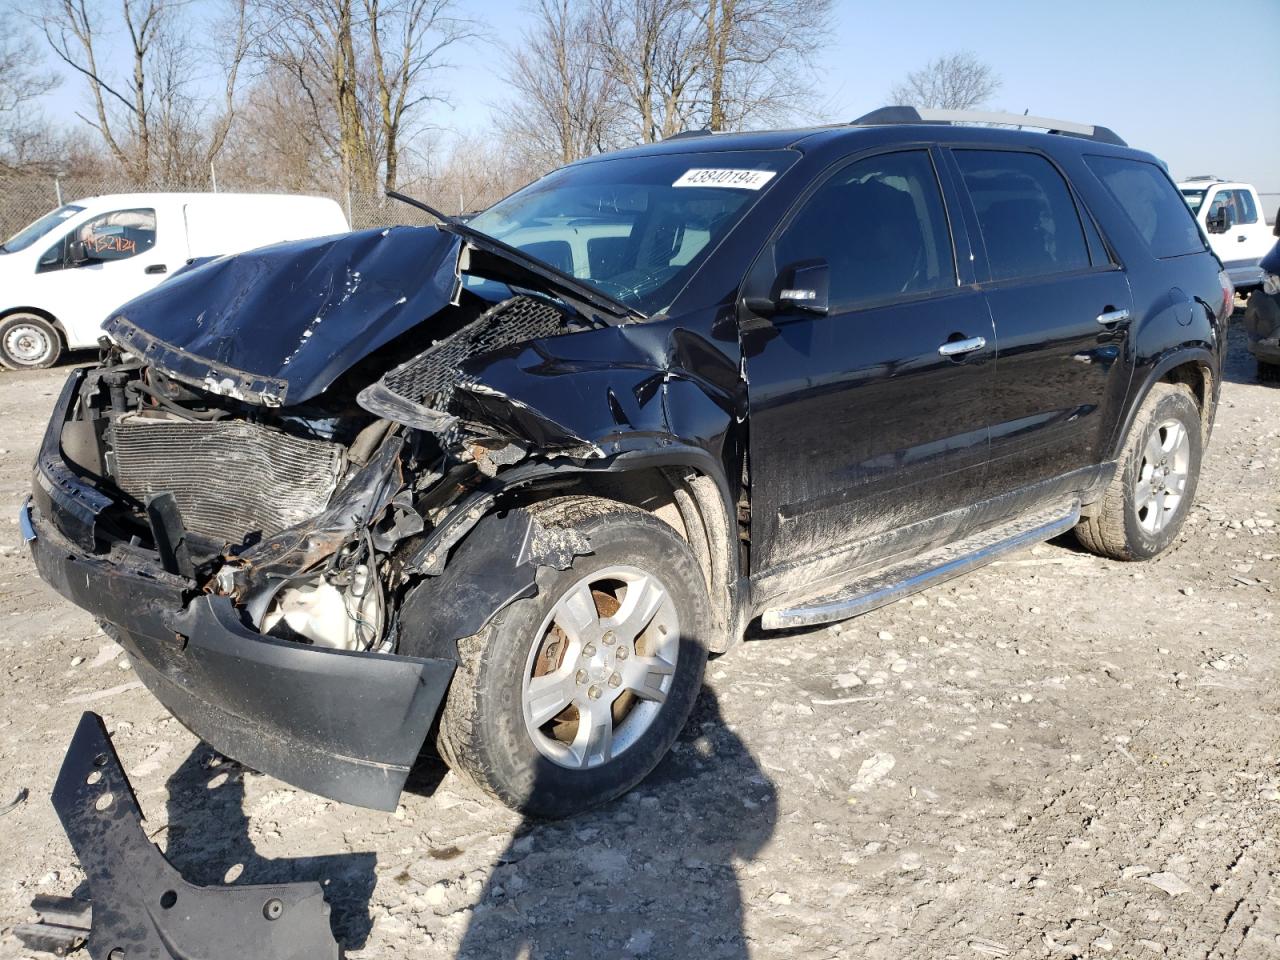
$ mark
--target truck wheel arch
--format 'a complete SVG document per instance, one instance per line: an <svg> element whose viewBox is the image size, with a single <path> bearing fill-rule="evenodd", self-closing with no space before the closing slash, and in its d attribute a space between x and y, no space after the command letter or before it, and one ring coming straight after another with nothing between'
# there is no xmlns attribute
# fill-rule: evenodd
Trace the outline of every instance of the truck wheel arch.
<svg viewBox="0 0 1280 960"><path fill-rule="evenodd" d="M494 553L483 544L486 529L498 534L498 522L520 509L537 520L547 504L561 497L583 495L615 500L645 509L671 526L689 543L706 576L717 636L707 639L711 652L724 652L741 636L741 571L735 518L727 482L715 459L703 449L685 447L657 446L595 461L532 462L500 474L483 493L460 501L415 552L415 558L435 566L434 575L422 583L438 608L455 609L452 593L469 589L465 568L476 565L492 570ZM439 637L447 642L478 632L497 611L531 587L531 574L513 561L506 565L517 577L511 588L493 592L494 608L480 611L473 598L463 606L470 614L450 626L457 637ZM441 656L443 648L432 643L432 655ZM509 536L514 527L500 533Z"/></svg>

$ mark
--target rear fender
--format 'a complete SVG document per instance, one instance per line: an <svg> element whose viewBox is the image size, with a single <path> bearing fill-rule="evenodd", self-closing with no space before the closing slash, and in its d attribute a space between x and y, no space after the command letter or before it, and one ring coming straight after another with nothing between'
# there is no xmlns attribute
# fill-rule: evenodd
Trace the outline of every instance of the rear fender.
<svg viewBox="0 0 1280 960"><path fill-rule="evenodd" d="M1208 387L1205 397L1205 408L1202 412L1206 441L1211 431L1221 379L1218 373L1220 366L1217 355L1204 342L1198 343L1185 343L1171 349L1152 360L1149 365L1143 368L1142 379L1132 393L1119 429L1113 439L1110 459L1117 460L1122 454L1139 409L1153 385L1161 381L1174 369L1189 363L1194 363L1201 368L1201 375L1206 379Z"/></svg>

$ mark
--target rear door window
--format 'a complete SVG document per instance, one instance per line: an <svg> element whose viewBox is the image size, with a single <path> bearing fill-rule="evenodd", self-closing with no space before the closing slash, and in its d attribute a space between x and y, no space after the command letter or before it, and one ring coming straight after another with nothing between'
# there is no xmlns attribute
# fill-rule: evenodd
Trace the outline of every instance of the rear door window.
<svg viewBox="0 0 1280 960"><path fill-rule="evenodd" d="M1120 157L1086 156L1085 161L1140 234L1153 256L1161 259L1201 252L1206 248L1192 212L1164 171L1153 163ZM1224 192L1218 191L1211 202L1222 196Z"/></svg>
<svg viewBox="0 0 1280 960"><path fill-rule="evenodd" d="M1065 179L1047 159L1036 154L1008 151L957 150L953 153L975 208L993 280L1033 277L1090 268L1091 260L1081 219Z"/></svg>
<svg viewBox="0 0 1280 960"><path fill-rule="evenodd" d="M833 308L921 294L955 287L956 275L946 214L932 161L924 150L879 155L852 163L830 177L805 202L775 242L774 255L778 269L812 259L826 260L830 271L830 300Z"/></svg>

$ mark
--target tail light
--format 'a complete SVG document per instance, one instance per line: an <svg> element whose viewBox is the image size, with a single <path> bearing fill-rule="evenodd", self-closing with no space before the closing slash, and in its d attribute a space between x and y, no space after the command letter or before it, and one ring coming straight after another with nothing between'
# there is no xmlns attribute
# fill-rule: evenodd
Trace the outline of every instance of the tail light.
<svg viewBox="0 0 1280 960"><path fill-rule="evenodd" d="M1219 280L1223 295L1222 306L1220 316L1222 320L1228 319L1234 311L1234 304L1235 290L1232 282L1225 270L1220 270L1219 275Z"/></svg>

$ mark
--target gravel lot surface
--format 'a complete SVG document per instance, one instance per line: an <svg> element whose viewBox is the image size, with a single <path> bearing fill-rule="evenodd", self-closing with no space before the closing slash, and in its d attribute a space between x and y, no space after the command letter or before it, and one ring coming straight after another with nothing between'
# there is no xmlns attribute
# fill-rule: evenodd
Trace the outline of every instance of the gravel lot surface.
<svg viewBox="0 0 1280 960"><path fill-rule="evenodd" d="M212 756L137 684L124 656L87 615L58 598L37 579L13 520L29 484L29 465L65 369L0 377L0 808L24 788L30 797L0 817L0 956L24 956L9 928L31 916L27 903L37 893L70 894L83 879L47 797L81 710L103 713L146 815L148 832L189 879L205 882L326 878L338 934L353 957L618 958L1280 957L1280 427L1280 389L1259 385L1238 330L1197 503L1178 546L1155 563L1122 565L1083 554L1066 537L849 623L750 642L709 665L706 692L675 753L632 795L570 823L533 824L490 804L439 766L426 765L394 816L327 802Z"/></svg>

